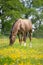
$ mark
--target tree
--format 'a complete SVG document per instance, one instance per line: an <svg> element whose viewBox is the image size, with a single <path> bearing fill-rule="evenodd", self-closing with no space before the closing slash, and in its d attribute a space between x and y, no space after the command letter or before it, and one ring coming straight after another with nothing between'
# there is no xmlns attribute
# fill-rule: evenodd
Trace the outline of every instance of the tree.
<svg viewBox="0 0 43 65"><path fill-rule="evenodd" d="M27 18L31 16L32 14L32 20L35 24L38 20L40 22L39 25L40 27L41 22L43 19L43 0L24 0L26 1L22 0L22 2L25 6L26 8L27 6L28 10L25 15L27 15L25 17Z"/></svg>
<svg viewBox="0 0 43 65"><path fill-rule="evenodd" d="M39 24L38 24L40 28L41 21L43 21L43 0L0 0L0 18L2 21L2 31L10 31L10 29L12 25L12 24L16 19L21 18L28 18L32 16L31 21L32 19L33 24L34 22L36 27L37 27L37 23L39 20ZM7 27L7 25L8 25L8 26ZM9 28L9 29L8 30L8 28Z"/></svg>
<svg viewBox="0 0 43 65"><path fill-rule="evenodd" d="M19 18L22 17L23 13L24 15L27 10L25 6L18 0L0 0L0 18L2 21L2 32L3 32L7 31L5 32L10 31L11 26L14 21ZM1 13L1 11L2 11L2 12ZM9 28L9 29L8 30L8 28Z"/></svg>

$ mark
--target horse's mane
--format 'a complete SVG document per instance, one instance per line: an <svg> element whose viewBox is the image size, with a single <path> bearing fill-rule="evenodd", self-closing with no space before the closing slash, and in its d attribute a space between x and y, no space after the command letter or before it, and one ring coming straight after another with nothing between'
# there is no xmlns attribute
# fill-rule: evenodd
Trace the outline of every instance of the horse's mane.
<svg viewBox="0 0 43 65"><path fill-rule="evenodd" d="M11 39L12 33L12 31L14 26L17 20L18 22L18 19L17 19L16 19L12 26L10 33L9 39L10 37Z"/></svg>

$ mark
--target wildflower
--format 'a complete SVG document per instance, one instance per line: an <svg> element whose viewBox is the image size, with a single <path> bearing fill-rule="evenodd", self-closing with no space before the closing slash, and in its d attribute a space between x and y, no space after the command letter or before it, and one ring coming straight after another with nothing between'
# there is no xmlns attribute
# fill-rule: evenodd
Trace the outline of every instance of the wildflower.
<svg viewBox="0 0 43 65"><path fill-rule="evenodd" d="M7 65L7 63L3 64L6 65Z"/></svg>

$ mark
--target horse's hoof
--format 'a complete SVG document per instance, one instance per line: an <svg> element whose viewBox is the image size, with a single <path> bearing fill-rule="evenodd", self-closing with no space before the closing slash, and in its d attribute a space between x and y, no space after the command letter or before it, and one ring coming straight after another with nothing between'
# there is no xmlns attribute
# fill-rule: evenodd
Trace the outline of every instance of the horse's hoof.
<svg viewBox="0 0 43 65"><path fill-rule="evenodd" d="M9 46L12 46L12 44L9 44Z"/></svg>
<svg viewBox="0 0 43 65"><path fill-rule="evenodd" d="M24 43L24 46L26 46L26 43Z"/></svg>
<svg viewBox="0 0 43 65"><path fill-rule="evenodd" d="M30 43L29 47L32 48L32 43Z"/></svg>

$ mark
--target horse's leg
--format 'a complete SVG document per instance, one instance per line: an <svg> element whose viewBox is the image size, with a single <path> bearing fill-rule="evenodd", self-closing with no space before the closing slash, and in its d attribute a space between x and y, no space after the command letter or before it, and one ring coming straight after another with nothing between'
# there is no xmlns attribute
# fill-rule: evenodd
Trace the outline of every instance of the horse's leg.
<svg viewBox="0 0 43 65"><path fill-rule="evenodd" d="M22 39L21 34L19 38L20 46L22 43Z"/></svg>
<svg viewBox="0 0 43 65"><path fill-rule="evenodd" d="M18 36L20 44L20 46L22 42L22 38L21 34L18 34Z"/></svg>
<svg viewBox="0 0 43 65"><path fill-rule="evenodd" d="M23 35L24 46L26 46L26 34Z"/></svg>
<svg viewBox="0 0 43 65"><path fill-rule="evenodd" d="M28 46L32 47L32 42L31 44L32 37L32 33L30 31L29 33L30 45Z"/></svg>

